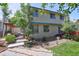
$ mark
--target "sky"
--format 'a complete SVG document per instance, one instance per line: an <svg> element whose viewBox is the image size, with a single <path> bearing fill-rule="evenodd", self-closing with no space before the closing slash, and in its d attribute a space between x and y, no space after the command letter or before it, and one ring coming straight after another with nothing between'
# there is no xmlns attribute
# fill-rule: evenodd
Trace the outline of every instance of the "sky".
<svg viewBox="0 0 79 59"><path fill-rule="evenodd" d="M9 10L13 11L12 12L11 16L13 16L13 14L17 11L15 10L20 10L20 4L18 3L9 3ZM79 12L78 14L77 9L73 11L70 15L70 20L74 21L76 21L78 18L79 20ZM56 6L53 8L48 7L49 5L46 7L46 9L54 11L56 11L58 7ZM36 7L41 8L41 4L37 3L33 3L30 5ZM0 9L0 20L2 17L2 11ZM74 20L74 19L75 19L75 20Z"/></svg>

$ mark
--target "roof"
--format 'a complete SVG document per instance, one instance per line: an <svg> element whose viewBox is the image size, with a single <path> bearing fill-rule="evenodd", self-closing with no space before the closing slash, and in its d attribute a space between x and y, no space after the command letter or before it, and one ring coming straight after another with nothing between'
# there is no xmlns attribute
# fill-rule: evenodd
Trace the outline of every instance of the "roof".
<svg viewBox="0 0 79 59"><path fill-rule="evenodd" d="M31 6L33 8L44 10L55 13L59 14L64 15L64 14L57 12L50 10L49 10L42 8Z"/></svg>
<svg viewBox="0 0 79 59"><path fill-rule="evenodd" d="M16 27L14 24L5 22L4 24L11 27Z"/></svg>

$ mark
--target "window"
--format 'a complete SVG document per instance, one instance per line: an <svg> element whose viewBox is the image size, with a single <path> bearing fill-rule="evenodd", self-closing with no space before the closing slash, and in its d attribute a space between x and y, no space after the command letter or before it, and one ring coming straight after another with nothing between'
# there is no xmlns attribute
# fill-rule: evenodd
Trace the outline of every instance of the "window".
<svg viewBox="0 0 79 59"><path fill-rule="evenodd" d="M56 19L55 14L50 13L50 18L52 19Z"/></svg>
<svg viewBox="0 0 79 59"><path fill-rule="evenodd" d="M33 16L36 17L38 17L38 11L37 9L34 13L33 11Z"/></svg>
<svg viewBox="0 0 79 59"><path fill-rule="evenodd" d="M33 26L33 33L38 33L39 27L38 29L38 25L34 25L36 26Z"/></svg>
<svg viewBox="0 0 79 59"><path fill-rule="evenodd" d="M64 20L64 16L60 15L60 20Z"/></svg>
<svg viewBox="0 0 79 59"><path fill-rule="evenodd" d="M49 32L49 26L48 25L44 25L44 32Z"/></svg>

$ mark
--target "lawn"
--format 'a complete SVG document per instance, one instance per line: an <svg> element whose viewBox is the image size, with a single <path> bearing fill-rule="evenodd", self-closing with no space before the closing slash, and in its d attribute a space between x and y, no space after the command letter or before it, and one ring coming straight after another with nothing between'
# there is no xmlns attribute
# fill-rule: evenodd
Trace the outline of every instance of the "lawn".
<svg viewBox="0 0 79 59"><path fill-rule="evenodd" d="M61 44L58 46L51 48L53 55L58 56L79 56L79 42L68 42Z"/></svg>

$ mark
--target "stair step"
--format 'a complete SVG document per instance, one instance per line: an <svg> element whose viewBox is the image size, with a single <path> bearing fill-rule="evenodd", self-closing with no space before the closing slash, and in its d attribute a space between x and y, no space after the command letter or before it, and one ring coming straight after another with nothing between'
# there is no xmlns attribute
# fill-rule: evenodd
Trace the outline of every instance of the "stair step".
<svg viewBox="0 0 79 59"><path fill-rule="evenodd" d="M21 43L17 43L9 44L8 47L9 48L20 46L24 45L24 42L19 42Z"/></svg>
<svg viewBox="0 0 79 59"><path fill-rule="evenodd" d="M26 39L19 39L21 40L16 40L16 43L27 41Z"/></svg>

